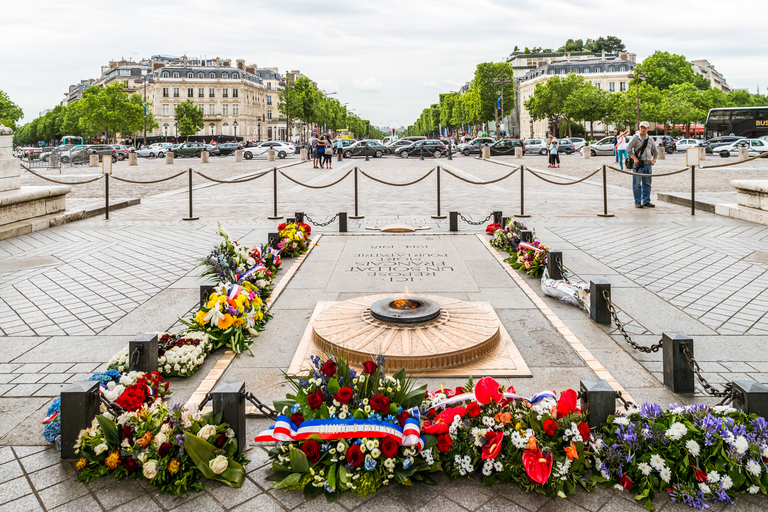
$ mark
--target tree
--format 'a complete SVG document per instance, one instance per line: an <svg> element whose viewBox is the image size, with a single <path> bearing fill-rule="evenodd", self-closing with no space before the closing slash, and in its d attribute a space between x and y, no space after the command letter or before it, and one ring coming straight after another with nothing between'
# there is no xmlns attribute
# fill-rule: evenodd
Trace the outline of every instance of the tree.
<svg viewBox="0 0 768 512"><path fill-rule="evenodd" d="M543 119L548 119L553 130L560 119L564 119L568 124L569 136L571 133L570 124L581 108L573 101L569 101L570 96L581 87L588 85L583 76L570 73L564 79L556 75L550 78L546 82L537 84L534 90L534 95L526 101L526 106L534 120Z"/></svg>
<svg viewBox="0 0 768 512"><path fill-rule="evenodd" d="M205 125L202 112L194 103L191 99L188 99L177 105L175 111L176 117L178 121L178 133L183 137L188 137L198 132L203 129Z"/></svg>
<svg viewBox="0 0 768 512"><path fill-rule="evenodd" d="M108 140L118 132L124 135L131 134L143 128L144 110L141 105L141 100L138 94L133 94L137 98L132 101L129 94L123 91L127 84L122 81L117 81L111 85L105 87L91 86L83 92L83 97L78 103L80 114L79 127L84 130L96 133L103 131Z"/></svg>
<svg viewBox="0 0 768 512"><path fill-rule="evenodd" d="M499 118L509 114L514 107L515 96L512 66L506 62L500 63L482 63L477 66L471 88L476 90L479 97L479 122L486 122L493 120L498 128ZM495 80L509 80L509 83L503 85L494 83ZM503 113L497 101L503 94Z"/></svg>
<svg viewBox="0 0 768 512"><path fill-rule="evenodd" d="M694 72L691 63L687 61L683 55L671 54L667 52L656 51L655 53L644 60L639 67L642 72L647 76L646 80L648 84L660 90L667 90L673 85L678 84L689 83L693 84L700 90L708 89L710 85L708 81Z"/></svg>
<svg viewBox="0 0 768 512"><path fill-rule="evenodd" d="M16 129L16 122L23 117L23 110L11 101L8 95L4 91L0 90L0 123L12 129Z"/></svg>
<svg viewBox="0 0 768 512"><path fill-rule="evenodd" d="M590 122L590 138L594 138L594 122L605 119L607 113L611 108L611 97L610 93L585 82L582 86L577 87L566 100L566 110L572 113L574 119L586 122Z"/></svg>

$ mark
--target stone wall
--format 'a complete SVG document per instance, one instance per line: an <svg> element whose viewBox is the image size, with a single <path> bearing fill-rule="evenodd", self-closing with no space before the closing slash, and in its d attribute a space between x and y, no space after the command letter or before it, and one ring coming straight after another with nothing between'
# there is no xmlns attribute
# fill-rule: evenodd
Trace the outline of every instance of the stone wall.
<svg viewBox="0 0 768 512"><path fill-rule="evenodd" d="M20 180L20 167L19 160L12 155L12 131L4 126L0 124L0 192L19 189L21 185Z"/></svg>

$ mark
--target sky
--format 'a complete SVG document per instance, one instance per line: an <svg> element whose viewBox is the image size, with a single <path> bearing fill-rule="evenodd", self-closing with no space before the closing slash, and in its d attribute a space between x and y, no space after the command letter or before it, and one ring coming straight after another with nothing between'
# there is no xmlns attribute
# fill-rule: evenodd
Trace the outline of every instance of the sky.
<svg viewBox="0 0 768 512"><path fill-rule="evenodd" d="M23 124L60 103L70 84L100 76L100 68L111 60L147 58L159 54L195 57L245 59L247 63L300 71L354 112L378 126L406 126L413 123L425 107L438 102L440 93L454 91L472 78L477 63L505 61L516 45L558 49L568 38L585 39L614 34L641 60L658 50L685 55L689 60L707 58L734 88L748 88L751 93L768 88L768 44L761 29L749 25L749 13L764 13L764 0L740 0L735 10L718 1L676 2L661 0L599 2L594 0L529 2L492 0L390 1L357 0L270 2L235 0L94 1L2 0L4 44L0 50L0 87L24 112Z"/></svg>

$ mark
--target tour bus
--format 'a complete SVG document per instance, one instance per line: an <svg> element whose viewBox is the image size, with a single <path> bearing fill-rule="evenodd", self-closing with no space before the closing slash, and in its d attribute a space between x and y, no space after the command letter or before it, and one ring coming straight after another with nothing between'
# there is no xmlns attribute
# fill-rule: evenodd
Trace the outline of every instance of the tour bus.
<svg viewBox="0 0 768 512"><path fill-rule="evenodd" d="M719 136L726 135L742 136L748 138L757 138L763 136L768 135L768 106L762 106L760 107L742 107L714 108L709 111L706 123L706 138L708 139Z"/></svg>
<svg viewBox="0 0 768 512"><path fill-rule="evenodd" d="M68 135L63 137L62 138L60 142L61 145L83 145L83 138L79 136L72 136Z"/></svg>

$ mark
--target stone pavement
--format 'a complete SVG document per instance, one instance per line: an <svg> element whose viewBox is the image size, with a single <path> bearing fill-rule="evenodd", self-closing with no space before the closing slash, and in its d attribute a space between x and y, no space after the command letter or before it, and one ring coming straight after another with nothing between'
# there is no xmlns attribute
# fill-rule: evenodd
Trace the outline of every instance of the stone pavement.
<svg viewBox="0 0 768 512"><path fill-rule="evenodd" d="M65 383L81 379L100 368L138 332L170 329L194 309L198 294L197 261L213 247L217 221L246 243L262 243L277 222L265 220L272 209L272 184L270 176L246 184L209 186L195 190L196 223L181 220L187 213L185 183L142 198L142 204L114 212L109 221L93 218L0 242L0 447L0 510L114 510L142 507L152 510L292 509L455 510L635 510L626 493L607 490L552 503L505 486L487 489L470 479L439 487L387 488L380 496L362 501L348 498L330 507L319 501L306 505L299 495L271 490L265 480L264 450L250 443L249 479L239 492L207 484L207 491L180 501L157 495L133 482L95 481L87 485L73 482L74 468L44 442L40 422L49 403ZM768 252L768 228L700 212L691 217L687 208L660 203L655 210L631 208L631 191L616 184L610 189L610 209L617 217L600 219L602 188L587 182L563 189L526 175L526 211L534 216L525 221L545 243L564 252L565 266L582 279L607 278L613 283L613 299L636 342L655 344L662 331L684 331L695 338L697 358L712 383L745 377L768 383L768 357L764 348L768 279L765 265L754 254ZM521 393L578 385L578 379L594 376L472 234L485 228L460 223L461 235L447 234L447 220L430 219L437 209L434 174L415 186L395 189L360 177L360 210L367 218L350 222L350 235L335 235L336 223L315 230L326 234L273 307L275 316L256 344L271 348L256 360L248 355L238 357L225 378L246 380L262 399L281 396L280 370L287 368L316 301L337 300L380 291L376 282L332 278L345 245L356 239L374 239L366 228L398 221L431 228L418 234L390 235L391 240L452 243L468 278L466 288L448 295L491 302L533 371L533 378L511 380ZM597 326L581 311L546 297L546 303L636 400L713 402L704 396L674 396L660 384L660 354L642 355L628 347L612 326ZM507 167L460 156L453 160L355 159L322 171L303 163L283 170L291 177L316 186L332 182L356 166L381 179L401 183L414 180L439 164L472 181L492 180L510 171ZM442 174L442 211L455 209L478 221L497 208L509 215L519 210L519 174L493 185L473 186ZM280 177L279 208L283 216L301 210L320 222L340 211L353 212L352 177L331 189L309 190ZM212 356L193 379L172 379L172 402L185 401L216 359ZM765 510L765 501L745 497L732 510ZM252 167L221 168L222 179L248 173ZM600 158L584 161L574 156L563 158L564 164L595 164ZM266 422L249 418L251 438ZM435 286L414 283L414 291L434 292ZM524 278L528 286L542 295L535 279ZM661 498L665 510L682 510Z"/></svg>

